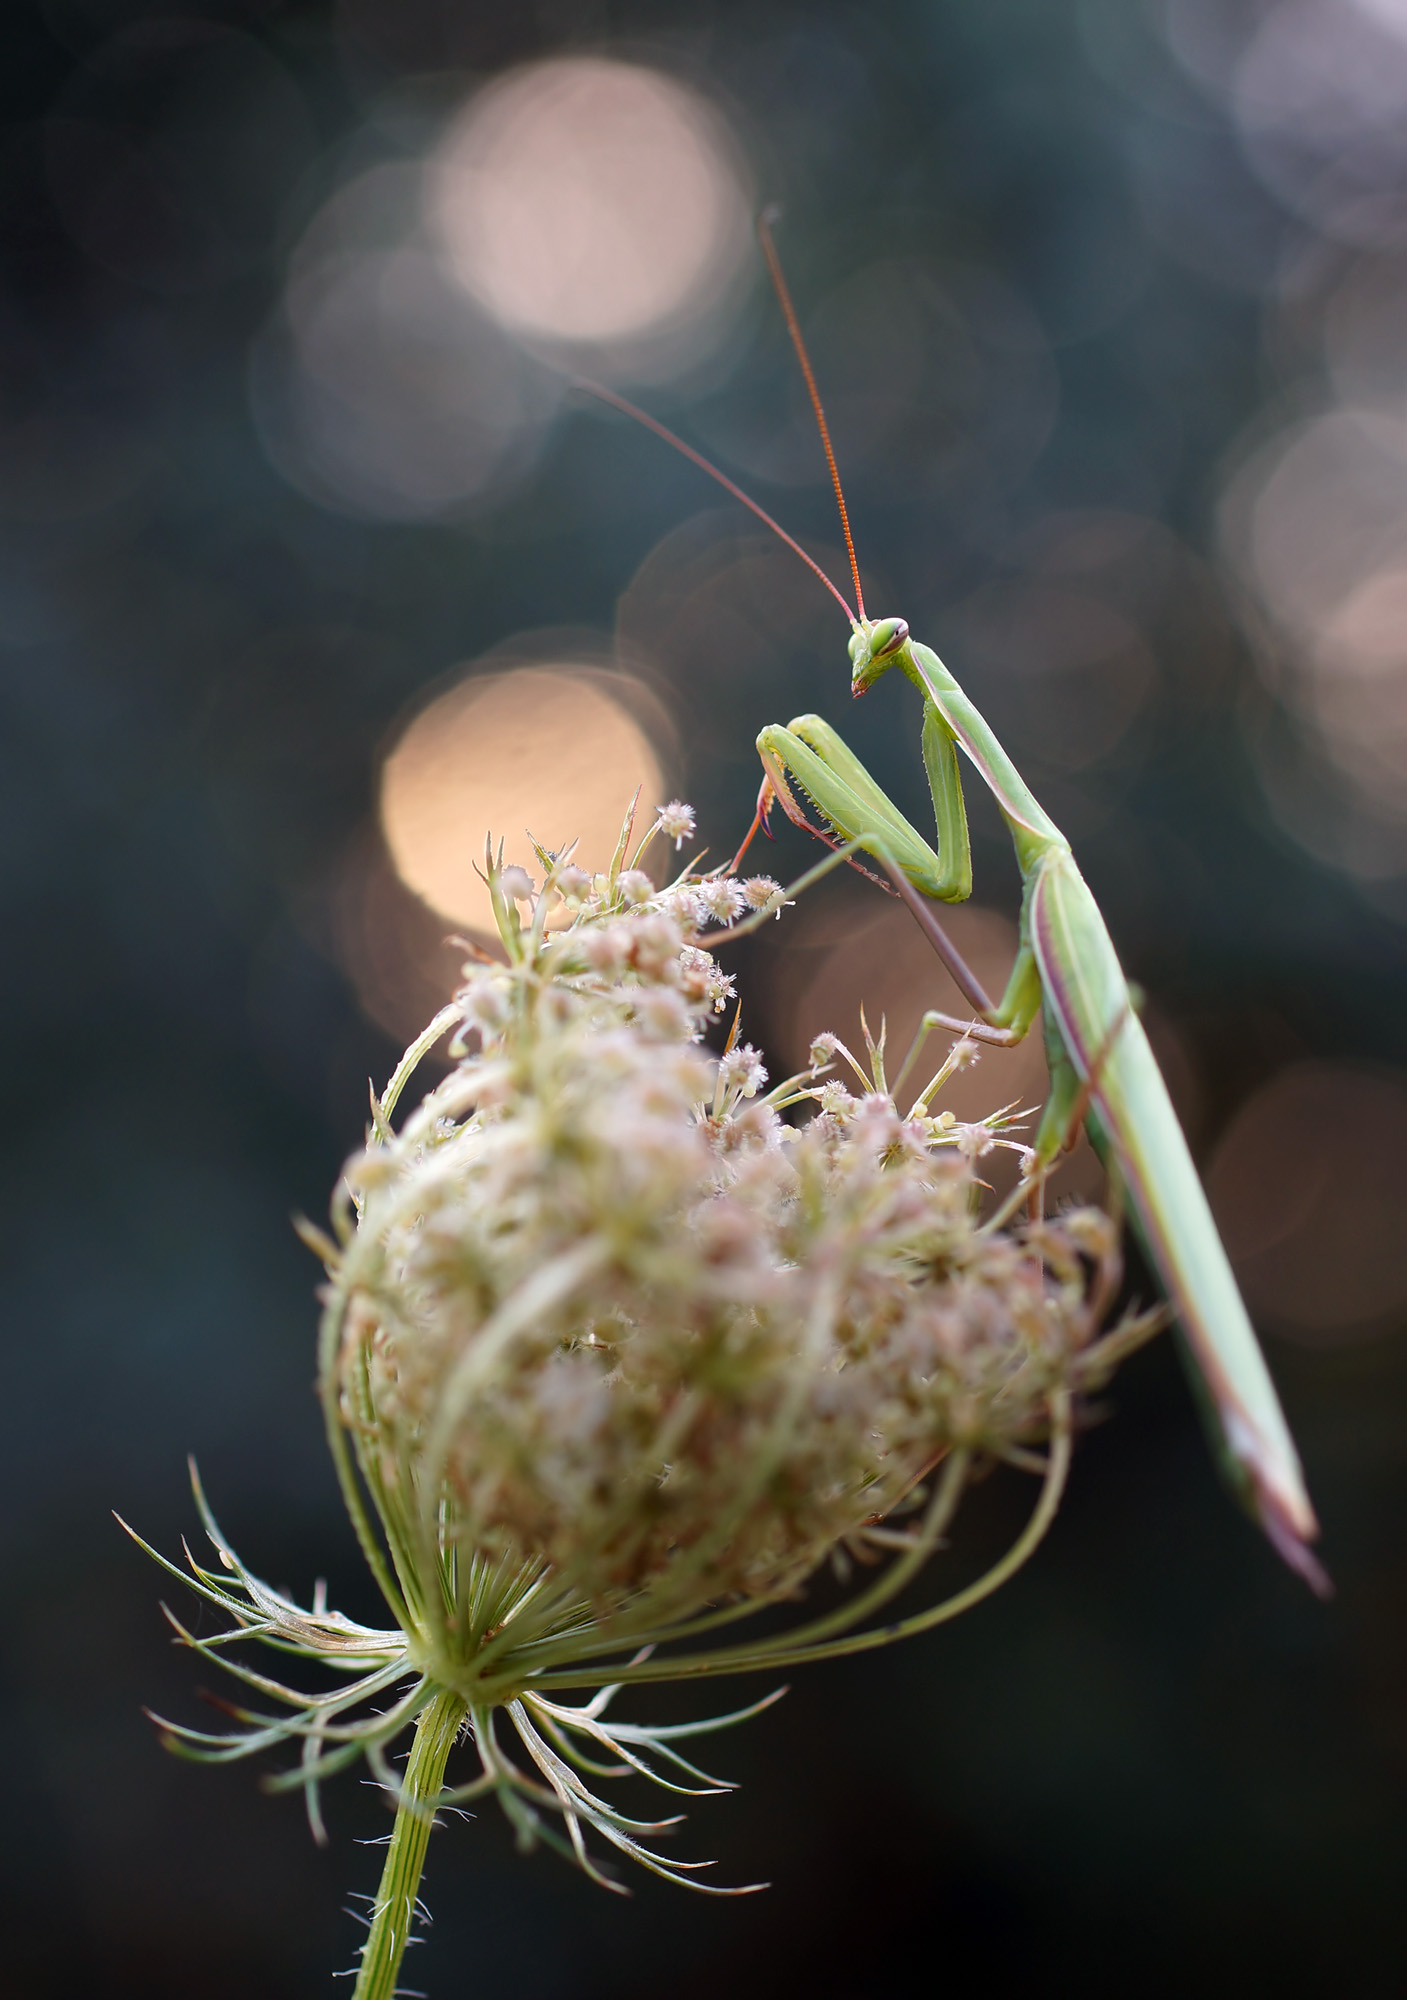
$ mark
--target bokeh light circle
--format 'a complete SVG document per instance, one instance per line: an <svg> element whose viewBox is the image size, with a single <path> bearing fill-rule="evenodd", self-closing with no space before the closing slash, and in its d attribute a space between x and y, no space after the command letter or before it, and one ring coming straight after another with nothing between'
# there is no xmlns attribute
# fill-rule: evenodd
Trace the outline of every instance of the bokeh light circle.
<svg viewBox="0 0 1407 2000"><path fill-rule="evenodd" d="M1407 831L1407 640L1402 623L1407 597L1407 427L1400 415L1377 409L1340 407L1283 431L1249 459L1230 481L1221 506L1221 536L1229 560L1264 613L1258 650L1263 673L1295 719L1317 761L1332 768L1333 789L1320 779L1284 784L1272 762L1265 770L1278 815L1294 834L1354 873L1371 878L1400 870ZM1320 826L1326 807L1341 792L1347 809L1344 837Z"/></svg>
<svg viewBox="0 0 1407 2000"><path fill-rule="evenodd" d="M323 506L376 519L413 520L482 505L507 490L529 470L562 397L561 377L524 353L446 274L442 257L422 239L422 168L401 162L376 166L341 185L313 216L292 254L281 304L254 344L249 381L252 411L267 456L284 477Z"/></svg>
<svg viewBox="0 0 1407 2000"><path fill-rule="evenodd" d="M488 893L481 876L487 837L505 841L505 856L540 877L529 836L555 852L576 840L576 860L595 871L609 864L630 799L639 789L642 833L663 794L664 774L647 722L653 697L627 678L565 663L469 675L431 701L412 718L383 762L380 792L381 829L401 881L443 917L485 934L495 928Z"/></svg>
<svg viewBox="0 0 1407 2000"><path fill-rule="evenodd" d="M1277 199L1325 236L1355 245L1403 244L1407 234L1407 45L1387 17L1386 3L1373 9L1339 0L1286 0L1268 10L1235 71L1234 110L1248 161Z"/></svg>
<svg viewBox="0 0 1407 2000"><path fill-rule="evenodd" d="M1399 1173L1401 1134L1407 1118L1407 1075L1340 1062L1301 1062L1280 1072L1242 1107L1218 1147L1208 1175L1208 1191L1248 1305L1264 1324L1304 1341L1320 1344L1377 1331L1407 1315L1407 1237L1401 1227Z"/></svg>
<svg viewBox="0 0 1407 2000"><path fill-rule="evenodd" d="M652 336L710 308L727 289L748 247L748 206L726 133L710 107L687 87L651 68L597 56L546 61L510 73L475 95L443 141L431 170L430 204L452 274L500 324L519 334L561 343L606 346Z"/></svg>

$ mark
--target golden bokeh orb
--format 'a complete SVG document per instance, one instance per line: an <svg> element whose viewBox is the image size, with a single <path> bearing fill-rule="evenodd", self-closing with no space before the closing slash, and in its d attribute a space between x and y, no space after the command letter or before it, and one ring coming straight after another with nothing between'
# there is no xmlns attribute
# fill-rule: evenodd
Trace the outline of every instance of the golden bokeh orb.
<svg viewBox="0 0 1407 2000"><path fill-rule="evenodd" d="M466 676L412 717L382 764L380 793L381 830L401 881L442 917L486 934L495 927L483 875L486 840L504 841L506 858L541 879L531 840L556 853L575 840L577 862L592 871L609 864L630 799L639 791L641 833L663 797L663 777L658 755L638 714L630 713L631 681L564 663ZM651 700L641 688L641 706Z"/></svg>

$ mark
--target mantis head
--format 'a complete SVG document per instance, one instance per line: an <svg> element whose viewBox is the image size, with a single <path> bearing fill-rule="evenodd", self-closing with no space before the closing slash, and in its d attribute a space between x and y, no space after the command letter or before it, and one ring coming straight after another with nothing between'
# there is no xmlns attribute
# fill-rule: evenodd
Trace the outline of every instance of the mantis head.
<svg viewBox="0 0 1407 2000"><path fill-rule="evenodd" d="M909 636L909 627L904 620L894 617L877 620L862 619L856 622L849 648L852 665L852 695L860 696L890 667L903 661Z"/></svg>

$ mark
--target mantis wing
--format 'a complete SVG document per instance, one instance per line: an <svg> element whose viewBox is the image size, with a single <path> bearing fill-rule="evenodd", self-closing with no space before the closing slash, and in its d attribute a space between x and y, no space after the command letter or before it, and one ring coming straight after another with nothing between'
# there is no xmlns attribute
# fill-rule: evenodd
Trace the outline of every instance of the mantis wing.
<svg viewBox="0 0 1407 2000"><path fill-rule="evenodd" d="M1196 1387L1208 1405L1231 1475L1278 1550L1317 1590L1328 1588L1325 1574L1305 1544L1319 1533L1296 1450L1172 1103L1141 1024L1130 1008L1128 988L1099 909L1067 850L1054 850L1033 873L1027 911L1030 939L1041 976L1048 1020L1081 1078L1090 1084L1092 1134L1123 1177L1142 1241L1169 1294L1185 1336Z"/></svg>

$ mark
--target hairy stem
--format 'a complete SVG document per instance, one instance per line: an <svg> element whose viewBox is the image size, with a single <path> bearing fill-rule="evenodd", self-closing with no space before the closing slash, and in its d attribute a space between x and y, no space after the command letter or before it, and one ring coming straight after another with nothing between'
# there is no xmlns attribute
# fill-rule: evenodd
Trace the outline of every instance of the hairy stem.
<svg viewBox="0 0 1407 2000"><path fill-rule="evenodd" d="M450 1691L441 1691L420 1713L402 1784L402 1793L362 1955L353 2000L391 2000L413 1921L425 1856L446 1763L465 1716L465 1704Z"/></svg>

